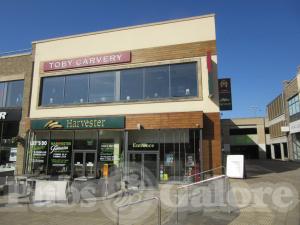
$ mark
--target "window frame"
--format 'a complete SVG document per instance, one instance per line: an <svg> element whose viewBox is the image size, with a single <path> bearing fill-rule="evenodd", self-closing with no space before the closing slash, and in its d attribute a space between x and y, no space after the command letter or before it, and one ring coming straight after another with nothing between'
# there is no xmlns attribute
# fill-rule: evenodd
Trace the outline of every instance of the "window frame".
<svg viewBox="0 0 300 225"><path fill-rule="evenodd" d="M3 108L21 108L23 107L24 91L24 83L25 83L24 79L17 79L15 80L11 80L1 81L0 84L3 84L4 86L3 88L4 90L2 102L0 103L0 107ZM22 95L21 102L19 106L9 106L7 105L8 99L9 94L8 96L9 85L13 83L14 82L22 82L22 92L21 90ZM12 90L14 90L13 88Z"/></svg>
<svg viewBox="0 0 300 225"><path fill-rule="evenodd" d="M145 103L160 102L187 101L194 100L203 100L202 72L201 65L201 58L195 57L187 59L167 60L163 62L156 62L142 63L137 65L127 66L122 65L119 67L114 69L112 68L104 68L103 70L95 69L91 69L83 71L66 71L62 74L55 74L51 75L45 74L41 75L40 79L40 83L38 104L37 108L54 108L58 107L65 108L63 107L86 106L95 105L112 104L116 105L121 104L140 103L139 104ZM59 104L43 105L41 99L42 101L42 87L43 79L46 78L56 77L63 76L63 77L75 75L86 74L89 78L89 84L90 82L90 76L97 73L101 73L103 72L115 72L115 94L116 100L112 101L100 102L90 102L90 99L88 97L88 102L83 103L67 104ZM196 91L195 95L187 96L171 97L171 83L170 66L178 64L195 64L196 86ZM145 68L154 67L158 66L167 66L169 69L169 91L170 96L165 98L145 98ZM143 99L132 99L128 100L124 99L121 99L121 71L132 69L143 69ZM89 91L88 95L91 93ZM89 89L90 91L90 84Z"/></svg>

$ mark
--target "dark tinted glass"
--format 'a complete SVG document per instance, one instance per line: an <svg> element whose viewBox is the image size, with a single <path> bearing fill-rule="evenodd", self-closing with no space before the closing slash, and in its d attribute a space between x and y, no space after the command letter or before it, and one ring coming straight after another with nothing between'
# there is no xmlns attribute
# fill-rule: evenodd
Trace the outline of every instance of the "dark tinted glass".
<svg viewBox="0 0 300 225"><path fill-rule="evenodd" d="M96 149L97 141L97 135L96 131L92 130L90 131L75 131L74 149L79 149L83 150L90 149Z"/></svg>
<svg viewBox="0 0 300 225"><path fill-rule="evenodd" d="M121 100L134 100L143 99L143 69L128 69L130 70L125 70L121 71L120 79L121 81Z"/></svg>
<svg viewBox="0 0 300 225"><path fill-rule="evenodd" d="M6 105L8 107L21 107L22 105L23 95L23 91L24 81L22 80L17 80L19 81L14 81L8 82L7 92Z"/></svg>
<svg viewBox="0 0 300 225"><path fill-rule="evenodd" d="M169 97L169 65L165 65L167 66L162 66L145 68L145 97L146 99L159 98L164 98Z"/></svg>
<svg viewBox="0 0 300 225"><path fill-rule="evenodd" d="M5 103L5 85L6 87L5 83L0 83L0 107L3 107Z"/></svg>
<svg viewBox="0 0 300 225"><path fill-rule="evenodd" d="M196 63L188 63L186 64L178 64L172 65L170 66L171 86L171 97L176 97L197 96L197 78L196 67Z"/></svg>
<svg viewBox="0 0 300 225"><path fill-rule="evenodd" d="M89 78L88 74L84 74L80 75L66 76L65 93L65 97L64 102L67 103L74 104L79 103L86 103L88 100L88 78Z"/></svg>
<svg viewBox="0 0 300 225"><path fill-rule="evenodd" d="M89 102L111 102L116 100L115 93L116 72L101 72L103 73L91 74L90 77L90 87L89 98Z"/></svg>
<svg viewBox="0 0 300 225"><path fill-rule="evenodd" d="M63 103L64 95L64 89L65 77L50 77L48 78L43 78L42 91L42 105L62 104Z"/></svg>
<svg viewBox="0 0 300 225"><path fill-rule="evenodd" d="M257 134L257 129L255 128L238 128L234 129L230 129L230 135L246 135L253 134Z"/></svg>

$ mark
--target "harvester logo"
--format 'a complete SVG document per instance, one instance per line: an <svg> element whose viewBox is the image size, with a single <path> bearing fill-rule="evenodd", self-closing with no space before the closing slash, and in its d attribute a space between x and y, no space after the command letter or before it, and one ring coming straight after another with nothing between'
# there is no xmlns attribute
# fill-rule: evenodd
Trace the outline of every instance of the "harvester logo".
<svg viewBox="0 0 300 225"><path fill-rule="evenodd" d="M63 127L59 122L52 120L48 121L44 126L44 128L53 129L63 128Z"/></svg>

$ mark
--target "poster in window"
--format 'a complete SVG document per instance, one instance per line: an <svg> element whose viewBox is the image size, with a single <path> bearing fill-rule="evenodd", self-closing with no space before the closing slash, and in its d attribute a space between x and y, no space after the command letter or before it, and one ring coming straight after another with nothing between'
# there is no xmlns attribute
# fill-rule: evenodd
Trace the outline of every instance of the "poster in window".
<svg viewBox="0 0 300 225"><path fill-rule="evenodd" d="M48 145L48 141L46 140L38 140L34 141L31 141L30 144L30 148L32 152L32 161L35 165L35 163L40 163L45 164L47 156Z"/></svg>
<svg viewBox="0 0 300 225"><path fill-rule="evenodd" d="M114 161L114 143L101 143L100 148L100 161L105 162L109 162Z"/></svg>
<svg viewBox="0 0 300 225"><path fill-rule="evenodd" d="M192 154L187 154L186 157L186 167L193 167L194 165L194 155Z"/></svg>
<svg viewBox="0 0 300 225"><path fill-rule="evenodd" d="M70 169L71 159L72 145L72 141L70 140L62 140L56 141L56 140L50 142L49 161L49 169L50 173L65 173L69 171Z"/></svg>
<svg viewBox="0 0 300 225"><path fill-rule="evenodd" d="M165 162L165 166L173 166L174 162L174 154L172 153L168 153L170 154L166 154Z"/></svg>

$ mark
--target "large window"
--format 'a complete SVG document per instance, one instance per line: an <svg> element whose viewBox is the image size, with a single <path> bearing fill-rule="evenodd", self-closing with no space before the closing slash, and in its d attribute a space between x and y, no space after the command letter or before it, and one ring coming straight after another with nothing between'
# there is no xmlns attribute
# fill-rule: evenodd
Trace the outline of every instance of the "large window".
<svg viewBox="0 0 300 225"><path fill-rule="evenodd" d="M23 91L24 81L22 80L15 80L17 81L1 82L0 85L0 107L20 107L22 106L23 96Z"/></svg>
<svg viewBox="0 0 300 225"><path fill-rule="evenodd" d="M297 93L297 95L288 100L289 114L290 116L295 115L295 114L300 112L300 105L299 100L299 96Z"/></svg>
<svg viewBox="0 0 300 225"><path fill-rule="evenodd" d="M121 80L121 100L128 100L126 101L135 100L139 100L143 99L143 69L127 69L129 70L125 70L121 71L121 76L120 74Z"/></svg>
<svg viewBox="0 0 300 225"><path fill-rule="evenodd" d="M43 78L42 84L41 105L81 104L82 103L99 103L106 102L148 100L174 98L186 98L198 96L198 84L196 62L187 63L147 67L131 69L127 69L119 71L112 71L87 74Z"/></svg>
<svg viewBox="0 0 300 225"><path fill-rule="evenodd" d="M116 77L116 72L101 72L103 73L91 74L90 77L90 84L89 101L92 102L111 102L115 101L116 95L115 87Z"/></svg>
<svg viewBox="0 0 300 225"><path fill-rule="evenodd" d="M43 78L42 89L42 100L41 104L44 105L48 105L63 104L64 91L65 81L65 77L61 77L63 76L59 77L55 77Z"/></svg>
<svg viewBox="0 0 300 225"><path fill-rule="evenodd" d="M169 66L160 66L156 67L150 67L145 69L145 97L146 99L161 98L165 98L170 97L169 92Z"/></svg>
<svg viewBox="0 0 300 225"><path fill-rule="evenodd" d="M171 65L170 68L170 74L172 74L171 79L171 96L174 97L197 96L197 77L195 76L196 72L196 68L195 64L187 63L189 64L181 64Z"/></svg>
<svg viewBox="0 0 300 225"><path fill-rule="evenodd" d="M88 76L85 75L87 74L83 74L81 75L67 76L66 79L65 90L65 94L64 103L68 104L69 103L73 104L76 103L81 104L79 103L84 103L88 102L88 86L89 88L88 80Z"/></svg>

